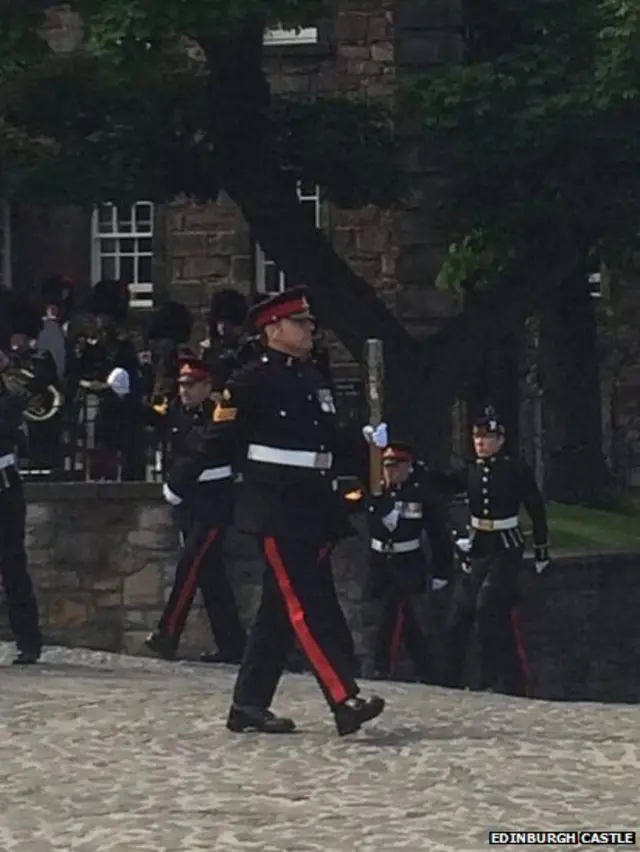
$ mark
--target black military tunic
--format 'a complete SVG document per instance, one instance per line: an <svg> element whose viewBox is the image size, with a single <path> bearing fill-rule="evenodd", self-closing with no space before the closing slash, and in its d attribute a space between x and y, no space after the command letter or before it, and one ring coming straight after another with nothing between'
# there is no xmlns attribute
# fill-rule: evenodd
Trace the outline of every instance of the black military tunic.
<svg viewBox="0 0 640 852"><path fill-rule="evenodd" d="M355 677L355 662L345 639L347 628L335 592L327 548L354 532L333 481L345 460L355 457L349 441L338 427L334 399L326 379L313 364L268 348L257 360L241 369L228 384L220 406L216 409L210 441L227 447L244 479L237 489L236 522L239 528L256 536L266 562L262 598L234 693L234 705L269 708L295 634L332 708L359 693ZM366 446L362 441L362 455L366 458Z"/></svg>
<svg viewBox="0 0 640 852"><path fill-rule="evenodd" d="M536 561L546 561L548 557L548 529L544 501L531 470L524 461L500 452L489 458L475 460L462 474L461 483L466 489L470 513L468 573L462 573L457 585L447 627L449 668L447 681L450 686L461 685L466 656L467 642L473 623L477 626L480 656L480 669L477 678L480 688L501 689L511 694L524 695L530 688L525 646L519 625L517 608L524 539L519 523L520 507L524 506L532 521Z"/></svg>
<svg viewBox="0 0 640 852"><path fill-rule="evenodd" d="M26 511L21 479L17 464L16 447L22 422L22 413L27 404L29 391L23 397L9 392L3 382L0 374L0 570L7 601L10 625L20 654L16 662L33 662L39 656L42 645L38 609L27 567L25 544L25 529Z"/></svg>
<svg viewBox="0 0 640 852"><path fill-rule="evenodd" d="M452 568L452 547L446 512L442 503L427 485L425 473L417 464L408 479L397 487L386 488L382 495L369 498L368 507L370 538L371 595L382 604L381 620L374 641L374 666L377 676L390 676L397 661L400 645L404 641L418 678L424 681L432 678L433 672L426 635L420 622L420 615L411 598L425 592L428 573L441 580L450 580ZM425 556L422 539L423 533L427 535L431 553L430 566Z"/></svg>
<svg viewBox="0 0 640 852"><path fill-rule="evenodd" d="M167 414L167 428L173 460L166 479L169 492L182 501L173 508L182 536L183 549L176 570L174 584L157 629L148 640L152 648L170 657L177 649L197 588L201 589L205 608L220 657L228 661L237 661L244 650L245 636L234 595L224 566L223 548L227 530L233 519L233 473L229 458L220 456L219 447L203 443L211 421L215 403L208 400L196 407L187 410L177 401L169 406Z"/></svg>

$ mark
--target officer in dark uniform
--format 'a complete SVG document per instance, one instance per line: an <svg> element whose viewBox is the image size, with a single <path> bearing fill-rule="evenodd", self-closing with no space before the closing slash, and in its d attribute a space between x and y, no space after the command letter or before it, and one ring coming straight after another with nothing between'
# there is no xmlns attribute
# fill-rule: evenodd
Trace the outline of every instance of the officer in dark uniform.
<svg viewBox="0 0 640 852"><path fill-rule="evenodd" d="M256 536L265 562L262 597L236 683L226 727L236 732L252 729L270 733L288 733L296 728L292 720L275 716L269 709L295 635L299 641L331 708L339 735L351 734L383 711L384 701L377 697L362 699L354 675L355 662L344 643L345 617L338 603L326 549L352 532L339 496L332 486L332 470L343 452L333 396L321 374L310 360L315 322L307 301L305 288L292 288L253 307L251 313L252 324L263 335L264 354L236 373L225 389L220 405L215 409L208 441L211 447L224 447L223 454L234 454L244 478L237 491L236 522L240 529Z"/></svg>
<svg viewBox="0 0 640 852"><path fill-rule="evenodd" d="M544 501L531 470L523 461L504 452L505 430L492 406L488 406L473 426L473 441L477 460L459 477L466 490L471 517L469 538L458 540L458 547L462 549L467 571L462 571L455 591L447 626L448 666L447 686L462 686L469 633L476 624L480 660L479 685L481 689L500 690L515 695L527 695L529 688L525 651L517 620L516 605L519 594L519 584L524 548L524 537L519 525L519 510L523 505L532 520L536 570L539 574L549 565L547 520Z"/></svg>
<svg viewBox="0 0 640 852"><path fill-rule="evenodd" d="M39 305L20 294L13 294L10 310L11 346L14 365L29 371L34 374L37 385L44 388L51 386L60 392L60 382L55 361L49 350L38 347L37 340L43 328L43 321ZM28 437L28 458L29 468L32 473L48 474L57 467L61 452L61 435L60 430L62 415L61 409L48 420L28 422L24 431Z"/></svg>
<svg viewBox="0 0 640 852"><path fill-rule="evenodd" d="M172 405L167 416L172 422L171 432L174 446L173 460L164 489L165 500L174 506L183 541L183 548L176 570L174 585L157 629L148 637L146 645L154 652L168 659L174 658L197 588L201 589L208 618L218 650L216 654L206 653L201 658L206 662L239 662L245 648L245 632L239 617L236 602L225 571L222 554L225 535L233 517L232 468L228 460L210 458L202 465L196 478L185 479L183 470L192 468L192 442L199 447L197 432L211 422L214 404L211 400L212 376L208 365L198 359L184 358L179 373L180 405Z"/></svg>
<svg viewBox="0 0 640 852"><path fill-rule="evenodd" d="M368 513L370 536L371 595L382 604L382 615L374 645L374 672L376 678L387 678L392 674L403 640L414 667L416 676L420 682L434 682L434 675L426 638L414 606L415 596L425 593L428 568L422 546L422 531L427 534L431 552L432 589L437 591L446 587L451 576L453 551L445 506L428 486L425 469L417 463L411 447L403 442L390 442L382 454L384 482L383 494L368 499Z"/></svg>
<svg viewBox="0 0 640 852"><path fill-rule="evenodd" d="M25 394L13 392L1 377L11 363L11 335L7 320L7 313L0 306L0 362L0 570L7 601L10 626L16 642L18 654L13 662L17 665L26 665L36 663L40 656L42 648L38 609L27 567L25 544L25 530L26 510L22 485L15 450L22 421L22 413L29 399L29 389L25 388ZM0 305L6 307L10 297L1 295Z"/></svg>

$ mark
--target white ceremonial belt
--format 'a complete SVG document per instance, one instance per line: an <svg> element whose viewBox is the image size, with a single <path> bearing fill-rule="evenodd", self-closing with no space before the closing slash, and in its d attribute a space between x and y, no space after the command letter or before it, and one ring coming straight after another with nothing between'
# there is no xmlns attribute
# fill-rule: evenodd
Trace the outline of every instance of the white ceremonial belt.
<svg viewBox="0 0 640 852"><path fill-rule="evenodd" d="M287 450L260 445L252 444L248 446L247 459L253 461L302 468L330 470L333 463L333 457L331 453L322 453L300 450Z"/></svg>
<svg viewBox="0 0 640 852"><path fill-rule="evenodd" d="M209 482L232 477L232 467L229 465L213 468L209 468L202 471L197 480L199 482Z"/></svg>
<svg viewBox="0 0 640 852"><path fill-rule="evenodd" d="M517 516L500 519L485 519L471 516L471 527L476 530L487 532L500 531L513 529L519 526L519 520Z"/></svg>
<svg viewBox="0 0 640 852"><path fill-rule="evenodd" d="M0 456L0 470L6 469L16 465L16 456L11 453Z"/></svg>
<svg viewBox="0 0 640 852"><path fill-rule="evenodd" d="M394 554L412 552L420 549L421 545L420 539L416 539L405 541L387 543L376 539L371 539L370 545L372 550L382 553L389 553Z"/></svg>

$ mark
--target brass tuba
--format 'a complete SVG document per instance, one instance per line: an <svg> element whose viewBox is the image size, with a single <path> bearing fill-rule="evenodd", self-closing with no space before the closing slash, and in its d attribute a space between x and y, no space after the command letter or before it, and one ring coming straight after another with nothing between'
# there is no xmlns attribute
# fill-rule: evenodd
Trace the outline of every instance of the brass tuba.
<svg viewBox="0 0 640 852"><path fill-rule="evenodd" d="M59 412L63 403L63 395L52 385L45 386L35 391L36 377L32 371L20 366L10 366L2 373L0 377L8 392L22 399L25 405L23 415L26 420L33 422L43 422L49 420Z"/></svg>

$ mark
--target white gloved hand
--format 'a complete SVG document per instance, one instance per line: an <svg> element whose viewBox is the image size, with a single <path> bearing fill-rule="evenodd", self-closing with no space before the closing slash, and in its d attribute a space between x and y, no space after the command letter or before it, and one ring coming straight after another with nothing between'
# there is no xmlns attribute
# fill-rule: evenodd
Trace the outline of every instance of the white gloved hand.
<svg viewBox="0 0 640 852"><path fill-rule="evenodd" d="M362 434L367 442L379 448L384 449L388 444L388 427L385 422L381 422L378 426L367 425L363 427Z"/></svg>
<svg viewBox="0 0 640 852"><path fill-rule="evenodd" d="M435 592L439 591L445 588L448 584L448 580L443 579L439 578L432 578L432 590Z"/></svg>
<svg viewBox="0 0 640 852"><path fill-rule="evenodd" d="M166 502L173 506L179 506L183 501L181 497L171 490L166 482L163 486L163 496Z"/></svg>
<svg viewBox="0 0 640 852"><path fill-rule="evenodd" d="M455 540L455 545L457 549L464 553L470 553L472 543L470 538L459 538Z"/></svg>
<svg viewBox="0 0 640 852"><path fill-rule="evenodd" d="M107 386L120 398L130 394L130 378L128 372L124 369L120 367L115 367L110 373L106 380Z"/></svg>
<svg viewBox="0 0 640 852"><path fill-rule="evenodd" d="M386 529L392 532L397 528L400 517L400 513L399 510L394 508L393 510L386 515L381 518L382 522Z"/></svg>
<svg viewBox="0 0 640 852"><path fill-rule="evenodd" d="M535 561L535 570L538 575L542 574L545 569L550 565L550 559L545 561Z"/></svg>

